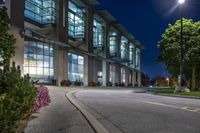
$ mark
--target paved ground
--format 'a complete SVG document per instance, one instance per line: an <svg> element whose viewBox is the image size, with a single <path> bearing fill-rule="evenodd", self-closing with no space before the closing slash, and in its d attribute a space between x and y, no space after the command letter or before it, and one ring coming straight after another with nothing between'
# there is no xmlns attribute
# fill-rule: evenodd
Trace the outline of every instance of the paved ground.
<svg viewBox="0 0 200 133"><path fill-rule="evenodd" d="M37 113L33 114L34 119L32 120L28 123L28 127L25 129L25 133L93 133L93 131L87 122L78 110L72 106L65 96L65 93L70 90L69 89L58 87L49 87L50 89L50 93L52 101L52 102L49 106L42 109Z"/></svg>
<svg viewBox="0 0 200 133"><path fill-rule="evenodd" d="M200 100L189 99L170 97L159 96L142 93L133 93L133 90L126 90L122 91L118 90L115 91L111 90L107 90L84 90L75 94L76 98L81 102L86 105L92 114L97 117L98 120L112 133L116 133L118 128L118 132L131 133L200 133Z"/></svg>

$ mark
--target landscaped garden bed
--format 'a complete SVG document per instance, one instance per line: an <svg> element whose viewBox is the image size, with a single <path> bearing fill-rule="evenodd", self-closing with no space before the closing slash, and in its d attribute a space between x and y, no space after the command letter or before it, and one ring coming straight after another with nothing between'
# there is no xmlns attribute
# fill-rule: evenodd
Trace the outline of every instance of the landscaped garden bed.
<svg viewBox="0 0 200 133"><path fill-rule="evenodd" d="M200 98L200 91L194 91L182 93L174 93L174 89L172 88L157 88L153 89L147 91L155 94L165 94L174 96L178 96L191 97L195 97Z"/></svg>

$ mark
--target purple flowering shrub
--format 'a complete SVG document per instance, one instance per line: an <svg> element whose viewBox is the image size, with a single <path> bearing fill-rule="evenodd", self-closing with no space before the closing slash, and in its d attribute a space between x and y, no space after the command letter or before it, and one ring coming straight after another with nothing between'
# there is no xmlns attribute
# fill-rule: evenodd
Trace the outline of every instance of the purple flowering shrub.
<svg viewBox="0 0 200 133"><path fill-rule="evenodd" d="M37 87L37 93L36 91L37 94L35 103L34 107L34 111L38 111L40 108L50 105L48 104L52 102L51 101L49 93L48 87L44 86L39 86L41 87Z"/></svg>

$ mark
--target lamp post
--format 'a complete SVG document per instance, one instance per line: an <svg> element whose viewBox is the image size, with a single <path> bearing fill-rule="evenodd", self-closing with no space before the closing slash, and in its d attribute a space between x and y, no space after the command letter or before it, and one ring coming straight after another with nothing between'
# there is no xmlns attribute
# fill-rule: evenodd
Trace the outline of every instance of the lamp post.
<svg viewBox="0 0 200 133"><path fill-rule="evenodd" d="M169 84L170 80L167 76L166 81L167 81L167 85L169 88Z"/></svg>
<svg viewBox="0 0 200 133"><path fill-rule="evenodd" d="M178 88L176 88L175 92L187 92L190 90L186 88L185 87L185 81L183 73L183 14L182 9L185 2L185 0L178 0L178 3L180 7L181 22L180 41L180 74L178 79L179 83Z"/></svg>

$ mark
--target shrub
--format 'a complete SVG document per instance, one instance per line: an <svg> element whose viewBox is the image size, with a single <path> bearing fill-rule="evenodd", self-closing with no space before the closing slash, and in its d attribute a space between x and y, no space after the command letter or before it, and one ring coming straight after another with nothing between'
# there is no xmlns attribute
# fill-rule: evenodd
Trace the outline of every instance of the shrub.
<svg viewBox="0 0 200 133"><path fill-rule="evenodd" d="M77 80L74 82L74 86L81 86L82 84L83 83L79 80Z"/></svg>
<svg viewBox="0 0 200 133"><path fill-rule="evenodd" d="M132 87L134 86L130 83L129 82L128 87Z"/></svg>
<svg viewBox="0 0 200 133"><path fill-rule="evenodd" d="M125 82L124 84L123 82L118 85L121 87L125 87Z"/></svg>
<svg viewBox="0 0 200 133"><path fill-rule="evenodd" d="M112 82L108 82L107 85L107 86L111 87L113 85Z"/></svg>
<svg viewBox="0 0 200 133"><path fill-rule="evenodd" d="M20 77L20 68L18 67L16 68L14 63L13 62L13 67L8 69L5 71L1 70L0 81L0 128L0 132L6 133L10 133L15 132L16 124L16 122L22 118L25 115L32 112L35 101L36 91L34 85L30 82L30 78L29 75L24 76L24 78Z"/></svg>
<svg viewBox="0 0 200 133"><path fill-rule="evenodd" d="M71 86L72 82L69 80L63 80L60 82L61 86L66 86L67 87Z"/></svg>
<svg viewBox="0 0 200 133"><path fill-rule="evenodd" d="M96 87L97 85L98 87L102 85L101 84L98 80L96 83Z"/></svg>
<svg viewBox="0 0 200 133"><path fill-rule="evenodd" d="M95 86L93 81L90 81L88 84L89 87L94 87Z"/></svg>
<svg viewBox="0 0 200 133"><path fill-rule="evenodd" d="M101 83L99 81L95 82L94 81L90 81L88 84L89 87L96 87L101 86Z"/></svg>
<svg viewBox="0 0 200 133"><path fill-rule="evenodd" d="M115 87L119 87L119 83L115 83Z"/></svg>
<svg viewBox="0 0 200 133"><path fill-rule="evenodd" d="M39 109L43 107L48 106L51 101L48 88L45 86L41 85L41 86L37 88L37 94L35 103L34 107L34 111L38 111Z"/></svg>

